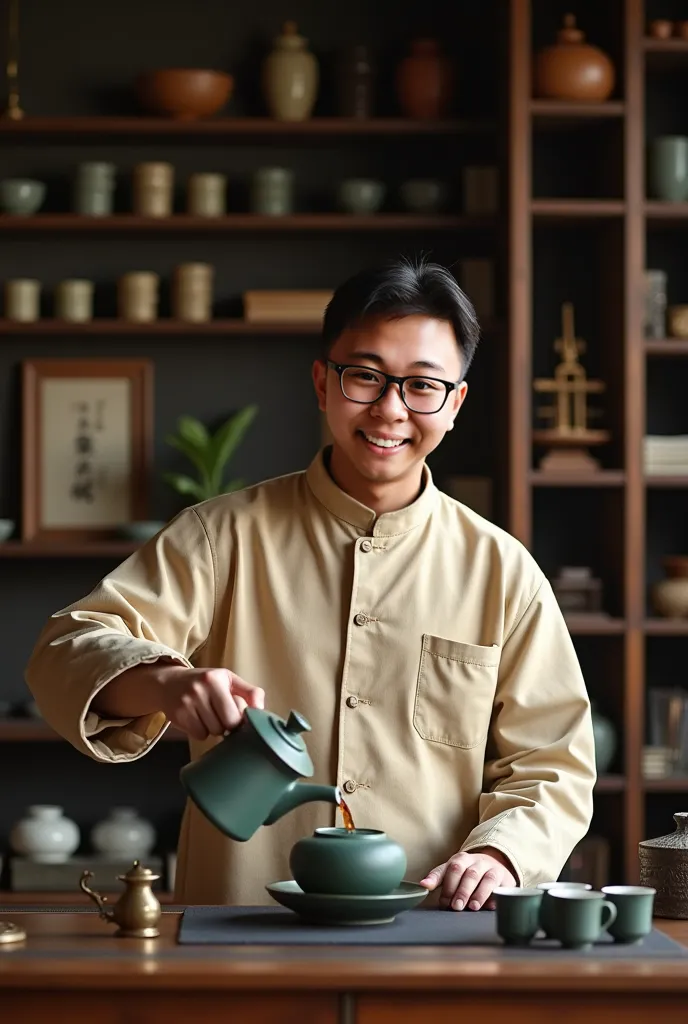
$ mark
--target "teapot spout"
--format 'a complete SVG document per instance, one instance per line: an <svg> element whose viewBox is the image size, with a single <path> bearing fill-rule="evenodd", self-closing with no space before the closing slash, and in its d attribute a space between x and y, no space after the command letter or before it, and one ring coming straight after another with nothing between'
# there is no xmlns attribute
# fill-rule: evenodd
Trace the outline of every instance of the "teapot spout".
<svg viewBox="0 0 688 1024"><path fill-rule="evenodd" d="M341 801L341 792L338 786L322 785L295 781L283 794L272 809L264 824L271 825L287 813L302 804L315 801L323 801L338 805Z"/></svg>

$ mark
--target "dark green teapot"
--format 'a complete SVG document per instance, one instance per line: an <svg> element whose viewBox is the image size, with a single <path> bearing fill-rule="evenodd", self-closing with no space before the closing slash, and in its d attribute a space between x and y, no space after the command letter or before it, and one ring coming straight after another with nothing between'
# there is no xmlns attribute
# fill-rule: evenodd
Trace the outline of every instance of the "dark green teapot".
<svg viewBox="0 0 688 1024"><path fill-rule="evenodd" d="M313 801L324 801L337 805L342 800L339 787L298 782L313 775L314 768L301 734L311 728L304 716L292 710L286 722L273 712L247 707L241 725L195 761L182 768L180 777L185 790L204 815L221 831L232 839L246 841L263 825L270 825L299 805Z"/></svg>

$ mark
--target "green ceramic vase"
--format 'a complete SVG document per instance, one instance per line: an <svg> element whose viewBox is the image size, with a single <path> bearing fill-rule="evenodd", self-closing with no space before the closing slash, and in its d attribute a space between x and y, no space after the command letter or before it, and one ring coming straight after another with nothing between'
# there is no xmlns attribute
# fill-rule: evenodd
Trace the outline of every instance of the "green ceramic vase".
<svg viewBox="0 0 688 1024"><path fill-rule="evenodd" d="M290 866L294 879L304 892L349 895L384 895L395 889L403 879L408 864L404 849L382 831L362 829L348 831L343 828L317 828L313 835L298 841L291 850Z"/></svg>

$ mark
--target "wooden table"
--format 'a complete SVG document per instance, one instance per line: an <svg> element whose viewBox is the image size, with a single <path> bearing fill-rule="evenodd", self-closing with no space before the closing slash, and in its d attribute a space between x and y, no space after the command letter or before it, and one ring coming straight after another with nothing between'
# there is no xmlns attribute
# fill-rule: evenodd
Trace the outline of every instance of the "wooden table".
<svg viewBox="0 0 688 1024"><path fill-rule="evenodd" d="M113 928L93 913L3 913L1 918L19 923L27 931L27 941L19 946L0 946L0 1015L7 1024L45 1024L134 1024L171 1022L253 1024L456 1024L460 1021L497 1024L593 1024L609 1019L627 1024L670 1023L688 1021L688 960L600 961L573 958L565 963L540 957L504 959L481 948L417 947L319 948L180 946L175 943L180 913L164 912L158 939L136 940L114 938ZM688 922L656 921L657 927L688 946Z"/></svg>

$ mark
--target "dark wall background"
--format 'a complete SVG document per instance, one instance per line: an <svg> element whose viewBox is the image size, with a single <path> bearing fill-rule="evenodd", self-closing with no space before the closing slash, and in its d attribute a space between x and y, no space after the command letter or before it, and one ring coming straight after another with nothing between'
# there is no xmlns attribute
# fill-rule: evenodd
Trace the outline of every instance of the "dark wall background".
<svg viewBox="0 0 688 1024"><path fill-rule="evenodd" d="M322 86L316 114L336 114L333 93L335 57L342 45L360 40L372 43L377 54L380 116L398 114L391 85L393 69L414 35L435 34L455 58L458 75L455 116L498 116L502 6L500 2L355 0L343 6L296 0L286 6L273 0L248 5L216 0L129 0L96 4L89 0L21 0L21 102L28 115L139 114L132 83L139 72L152 67L189 66L226 68L236 76L235 92L225 114L264 114L258 86L260 62L285 19L295 19L321 61ZM261 410L231 469L251 481L304 468L320 446L320 422L310 381L310 366L318 350L317 337L194 338L192 330L187 338L1 338L0 343L0 516L20 518L20 362L27 357L146 356L155 362L155 456L150 517L167 518L181 508L181 499L159 480L161 472L184 464L163 439L181 413L193 413L212 426L251 401ZM31 275L44 283L44 315L51 316L53 286L67 276L87 276L96 282L96 315L115 315L115 278L129 269L153 269L167 279L177 262L206 259L216 266L216 316L240 315L240 292L249 287L332 287L361 266L399 254L425 253L454 268L462 257L495 252L494 234L435 231L419 233L243 234L221 237L127 237L49 235L2 240L0 247L0 278ZM395 185L412 175L443 177L451 184L453 208L460 208L461 165L498 160L498 135L475 138L347 138L271 140L48 139L1 142L0 177L35 176L50 184L46 210L68 210L71 174L80 160L107 159L118 165L117 209L129 209L128 171L141 160L165 159L175 164L180 211L186 176L193 170L219 170L229 175L229 209L245 209L246 183L255 167L283 163L295 168L299 209L329 209L338 179L352 174L379 175L390 183L388 209L396 208ZM115 769L90 763L65 744L0 744L0 772L6 781L0 800L0 851L7 848L8 829L28 802L60 802L85 830L114 803L134 803L160 827L162 848L173 847L182 801L176 775L185 757L185 744L163 743L144 761ZM0 640L3 649L0 700L25 701L29 698L22 671L41 625L50 613L90 589L113 563L105 559L0 559ZM470 395L455 429L430 462L440 486L448 474L500 475L496 439L500 410L493 386L502 362L494 336L487 334L470 377ZM0 40L7 20L7 4L0 3ZM166 279L160 315L168 313Z"/></svg>

